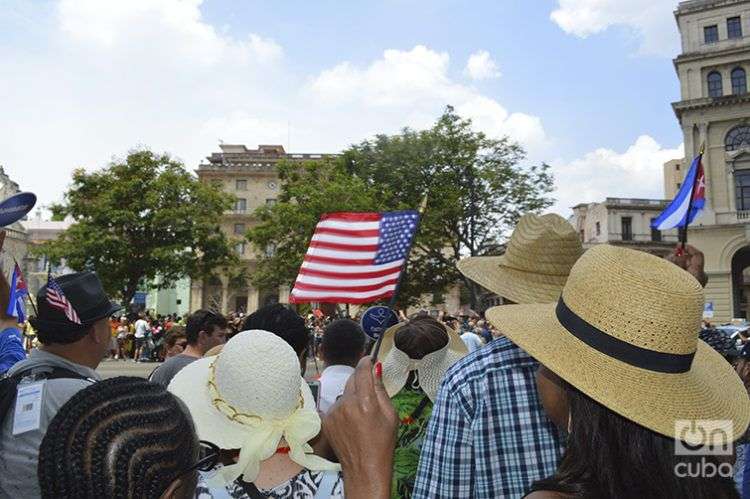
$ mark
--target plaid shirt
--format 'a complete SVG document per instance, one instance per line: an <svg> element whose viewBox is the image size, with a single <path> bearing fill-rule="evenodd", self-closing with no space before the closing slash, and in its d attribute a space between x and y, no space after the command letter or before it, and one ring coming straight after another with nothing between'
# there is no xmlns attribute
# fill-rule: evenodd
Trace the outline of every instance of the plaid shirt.
<svg viewBox="0 0 750 499"><path fill-rule="evenodd" d="M518 498L524 495L534 481L551 476L556 469L562 450L559 433L544 412L535 384L536 361L506 338L499 338L466 357L451 367L441 385L422 448L413 497L417 499L447 498Z"/></svg>

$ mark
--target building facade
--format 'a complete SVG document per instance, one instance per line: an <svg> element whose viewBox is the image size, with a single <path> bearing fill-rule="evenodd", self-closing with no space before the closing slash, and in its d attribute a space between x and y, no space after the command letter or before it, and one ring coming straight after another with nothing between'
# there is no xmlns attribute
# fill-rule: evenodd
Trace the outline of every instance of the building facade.
<svg viewBox="0 0 750 499"><path fill-rule="evenodd" d="M659 215L669 201L648 199L618 198L608 198L603 202L598 203L580 204L573 207L573 215L570 221L580 235L584 247L588 248L596 244L606 243L644 251L663 257L670 253L678 240L677 230L661 231L650 229L651 221Z"/></svg>
<svg viewBox="0 0 750 499"><path fill-rule="evenodd" d="M256 149L249 149L244 145L220 144L221 152L212 153L195 171L202 182L210 182L236 197L234 208L224 214L221 224L222 229L227 236L238 241L235 248L248 276L254 271L257 258L249 243L241 241L255 222L252 214L258 207L276 202L279 189L277 165L280 161L303 161L319 160L332 155L322 154L288 154L281 145L261 145ZM192 283L190 289L190 310L207 308L223 312L251 312L262 306L277 302L288 303L289 288L285 286L275 289L255 289L247 279L219 275Z"/></svg>
<svg viewBox="0 0 750 499"><path fill-rule="evenodd" d="M750 69L750 0L692 0L679 3L675 15L682 41L682 53L675 58L674 64L680 84L681 100L672 105L683 132L686 158L678 163L680 174L671 166L672 184L677 185L676 177L683 176L703 144L707 207L688 231L689 242L705 253L708 278L705 299L713 304L716 322L747 315L746 285L743 271L750 265L750 97L747 91L747 73ZM665 190L667 195L673 192L671 184Z"/></svg>
<svg viewBox="0 0 750 499"><path fill-rule="evenodd" d="M54 221L42 220L41 215L37 214L34 218L21 222L27 234L29 247L32 248L40 245L48 241L55 240L64 231L72 225L72 220L68 219L61 221ZM27 261L26 276L30 294L34 297L38 291L47 281L48 272L50 263L46 257L42 256L34 256L30 253ZM70 272L72 271L64 265L55 266L51 270L53 275L56 276Z"/></svg>

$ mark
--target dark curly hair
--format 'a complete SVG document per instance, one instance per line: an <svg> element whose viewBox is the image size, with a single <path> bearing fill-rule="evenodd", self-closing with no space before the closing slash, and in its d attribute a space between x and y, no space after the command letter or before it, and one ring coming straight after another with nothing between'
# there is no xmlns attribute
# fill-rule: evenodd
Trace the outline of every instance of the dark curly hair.
<svg viewBox="0 0 750 499"><path fill-rule="evenodd" d="M51 422L40 447L38 466L38 477L43 498L55 499L122 498L148 499L159 498L172 482L197 461L199 446L191 418L181 402L162 387L139 378L118 377L96 383L77 393L61 408Z"/></svg>
<svg viewBox="0 0 750 499"><path fill-rule="evenodd" d="M309 339L309 332L302 317L294 311L281 304L275 304L266 306L247 316L242 326L242 331L253 330L262 330L270 332L284 339L294 350L298 356L302 355L306 351Z"/></svg>
<svg viewBox="0 0 750 499"><path fill-rule="evenodd" d="M348 365L352 367L356 367L357 363L363 354L365 345L365 336L359 324L349 319L340 319L333 322L326 327L321 346L322 350L322 355L327 365Z"/></svg>

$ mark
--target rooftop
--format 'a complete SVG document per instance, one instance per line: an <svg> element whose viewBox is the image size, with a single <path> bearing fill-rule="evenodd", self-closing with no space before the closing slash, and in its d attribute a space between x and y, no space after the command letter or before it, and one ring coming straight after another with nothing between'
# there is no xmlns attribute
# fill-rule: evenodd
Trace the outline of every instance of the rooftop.
<svg viewBox="0 0 750 499"><path fill-rule="evenodd" d="M41 230L56 230L63 231L70 227L73 223L73 221L69 219L62 221L52 221L37 219L31 219L20 222L26 231Z"/></svg>
<svg viewBox="0 0 750 499"><path fill-rule="evenodd" d="M259 145L257 149L249 149L243 144L220 144L221 152L216 152L207 157L207 162L199 164L199 169L242 168L262 171L266 170L271 171L274 167L274 163L283 160L310 160L336 156L335 154L313 153L287 153L282 145Z"/></svg>

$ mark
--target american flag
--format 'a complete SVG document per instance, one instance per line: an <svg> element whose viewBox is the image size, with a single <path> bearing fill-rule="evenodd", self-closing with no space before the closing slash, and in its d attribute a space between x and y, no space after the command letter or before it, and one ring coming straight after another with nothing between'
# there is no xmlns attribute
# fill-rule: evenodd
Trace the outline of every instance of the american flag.
<svg viewBox="0 0 750 499"><path fill-rule="evenodd" d="M48 304L52 307L64 312L68 320L77 324L81 324L81 321L72 305L55 279L50 276L48 279L46 297Z"/></svg>
<svg viewBox="0 0 750 499"><path fill-rule="evenodd" d="M344 303L360 304L377 301L392 296L396 289L400 275L414 238L419 220L419 213L415 211L353 213L347 212L324 214L317 225L290 296L290 303L317 302Z"/></svg>

